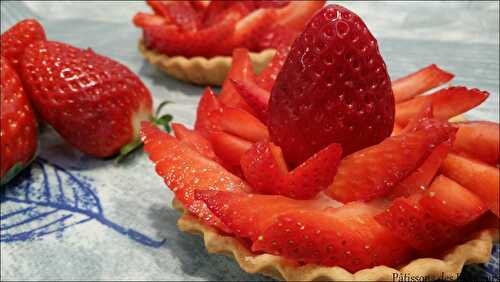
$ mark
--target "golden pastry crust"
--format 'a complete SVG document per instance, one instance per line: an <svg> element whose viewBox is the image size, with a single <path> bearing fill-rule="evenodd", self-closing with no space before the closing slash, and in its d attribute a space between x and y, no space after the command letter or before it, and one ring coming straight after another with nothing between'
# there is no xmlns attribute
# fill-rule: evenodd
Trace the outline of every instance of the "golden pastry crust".
<svg viewBox="0 0 500 282"><path fill-rule="evenodd" d="M158 53L150 49L148 50L141 39L138 46L139 50L146 60L159 68L176 79L200 85L222 85L230 68L232 60L231 56L217 56L212 58L196 57L188 58L180 56L170 57L166 55ZM267 49L259 53L249 53L256 73L259 73L268 63L272 58L276 51L273 49Z"/></svg>
<svg viewBox="0 0 500 282"><path fill-rule="evenodd" d="M178 227L181 231L202 236L204 240L206 249L211 253L221 253L234 258L243 270L249 273L260 273L279 280L296 281L398 281L397 277L419 277L419 281L423 281L421 277L427 277L426 281L439 279L443 277L450 277L457 278L457 273L461 273L463 266L467 264L482 263L488 262L490 259L493 242L498 240L498 229L486 229L479 232L469 241L453 248L442 259L430 258L419 258L398 269L382 266L361 270L355 273L351 273L343 268L339 267L326 267L312 264L300 265L293 261L282 257L268 254L253 254L239 241L235 237L221 235L215 228L205 225L194 216L187 213L179 202L174 199L173 206L183 214L177 222Z"/></svg>

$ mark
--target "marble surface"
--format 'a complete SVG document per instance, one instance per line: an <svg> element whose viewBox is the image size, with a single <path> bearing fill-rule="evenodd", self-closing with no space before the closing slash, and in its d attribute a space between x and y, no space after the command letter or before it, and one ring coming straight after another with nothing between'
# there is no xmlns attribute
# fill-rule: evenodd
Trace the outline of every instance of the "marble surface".
<svg viewBox="0 0 500 282"><path fill-rule="evenodd" d="M112 161L96 160L74 151L48 128L42 128L40 158L25 174L1 193L1 274L2 280L215 280L270 280L262 276L244 273L232 260L220 255L208 255L200 238L179 232L175 225L178 215L171 207L172 193L166 189L161 179L154 174L152 166L143 153L138 152L122 165L117 167ZM377 37L392 78L396 78L434 62L457 75L452 84L480 88L491 93L489 100L466 115L471 119L485 119L499 122L499 81L498 2L389 2L341 2L362 16ZM163 100L176 101L166 109L174 115L175 121L191 125L194 120L195 110L202 88L179 82L166 76L145 62L137 51L136 43L141 33L129 21L136 11L147 9L143 2L124 1L68 2L9 2L1 1L1 32L22 18L35 17L42 22L50 39L62 41L81 47L90 47L125 64L139 74L154 95L156 102Z"/></svg>

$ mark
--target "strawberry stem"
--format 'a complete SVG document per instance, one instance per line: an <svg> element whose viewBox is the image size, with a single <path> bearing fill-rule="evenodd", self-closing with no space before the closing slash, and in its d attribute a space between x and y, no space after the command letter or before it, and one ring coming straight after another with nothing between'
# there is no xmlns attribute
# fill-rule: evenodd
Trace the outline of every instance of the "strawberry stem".
<svg viewBox="0 0 500 282"><path fill-rule="evenodd" d="M15 164L5 173L5 175L1 178L0 179L0 187L4 186L6 184L16 176L26 167L23 163L19 162Z"/></svg>

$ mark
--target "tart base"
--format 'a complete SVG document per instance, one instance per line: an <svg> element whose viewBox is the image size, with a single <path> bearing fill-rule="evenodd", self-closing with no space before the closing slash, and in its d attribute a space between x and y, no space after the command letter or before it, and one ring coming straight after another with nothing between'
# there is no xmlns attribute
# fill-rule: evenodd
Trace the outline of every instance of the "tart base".
<svg viewBox="0 0 500 282"><path fill-rule="evenodd" d="M406 281L410 281L411 277L417 277L422 282L425 276L427 281L440 279L455 280L465 264L485 263L489 261L494 241L498 241L498 229L486 229L475 234L474 238L463 244L457 246L450 250L442 259L432 258L419 258L397 269L385 266L378 266L373 268L361 270L355 273L351 273L343 268L339 267L328 267L311 264L301 265L291 260L281 257L268 254L256 254L247 249L240 241L233 237L220 234L215 228L205 225L194 216L188 213L175 198L172 204L182 215L176 224L181 231L204 237L205 246L209 253L221 253L234 258L243 270L249 273L260 273L278 280L295 281L397 281L399 277L406 277Z"/></svg>
<svg viewBox="0 0 500 282"><path fill-rule="evenodd" d="M189 58L181 56L176 56L170 57L147 48L141 38L138 45L138 48L140 52L149 63L156 66L166 73L179 80L199 85L222 85L231 66L232 60L231 56L218 56L207 59L203 57L195 57ZM250 53L254 69L258 75L273 57L276 51L273 49L267 49L259 53Z"/></svg>

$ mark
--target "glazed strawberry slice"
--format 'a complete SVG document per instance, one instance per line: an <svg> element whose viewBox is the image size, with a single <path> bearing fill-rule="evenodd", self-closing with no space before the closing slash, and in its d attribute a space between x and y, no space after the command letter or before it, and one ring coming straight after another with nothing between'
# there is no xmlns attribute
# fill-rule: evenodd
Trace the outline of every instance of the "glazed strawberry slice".
<svg viewBox="0 0 500 282"><path fill-rule="evenodd" d="M393 190L389 193L388 197L392 199L400 197L406 197L415 194L424 192L429 186L436 175L442 163L450 151L451 145L451 141L445 141L434 149L427 159L423 163L423 164L414 171L407 177L395 186Z"/></svg>
<svg viewBox="0 0 500 282"><path fill-rule="evenodd" d="M444 161L442 167L443 174L457 182L478 196L497 217L499 216L499 189L500 182L499 173L499 169L486 164L451 153L450 153Z"/></svg>
<svg viewBox="0 0 500 282"><path fill-rule="evenodd" d="M287 166L280 148L266 141L256 143L241 157L241 167L246 178L253 188L260 193L268 194L281 195L297 199L309 199L315 196L321 191L328 187L335 176L342 152L340 145L336 144L332 144L328 146L314 155L292 171L288 172Z"/></svg>
<svg viewBox="0 0 500 282"><path fill-rule="evenodd" d="M207 158L215 161L219 161L219 160L214 151L210 142L199 133L197 131L191 130L187 128L183 125L178 123L172 123L171 126L174 132L177 139L184 142L193 149L202 155Z"/></svg>
<svg viewBox="0 0 500 282"><path fill-rule="evenodd" d="M220 44L229 36L234 32L236 22L234 19L228 18L212 26L194 31L183 31L174 26L147 26L143 27L143 32L144 42L147 48L152 49L164 54L171 56L178 56L192 57L197 56L212 57L218 55L225 55L219 53L221 48Z"/></svg>
<svg viewBox="0 0 500 282"><path fill-rule="evenodd" d="M358 200L370 200L388 194L393 188L397 184L413 172L429 155L434 147L449 139L457 130L447 123L430 120L422 128L416 131L387 138L382 143L369 147L345 157L340 163L337 174L333 183L326 191L328 195L337 200L343 202L348 202Z"/></svg>
<svg viewBox="0 0 500 282"><path fill-rule="evenodd" d="M242 138L248 141L254 142L270 138L269 137L267 127L263 124L255 117L247 112L239 108L223 107L221 111L218 111L213 114L211 118L218 128L226 132Z"/></svg>
<svg viewBox="0 0 500 282"><path fill-rule="evenodd" d="M433 106L431 101L427 101L427 102L422 104L420 109L416 115L412 117L412 118L408 123L403 129L401 133L413 132L417 130L426 124L427 120L432 119L433 117Z"/></svg>
<svg viewBox="0 0 500 282"><path fill-rule="evenodd" d="M456 182L444 176L440 175L433 182L425 194L420 200L420 204L431 216L440 220L456 226L464 226L481 216L487 209L487 208L477 196Z"/></svg>
<svg viewBox="0 0 500 282"><path fill-rule="evenodd" d="M418 110L425 104L431 101L433 105L433 113L434 117L440 120L447 120L453 117L466 112L471 109L477 106L487 99L489 95L487 92L476 89L468 89L465 87L450 87L439 91L427 96L420 96L396 105L396 122L402 125L407 124L410 119L417 114Z"/></svg>
<svg viewBox="0 0 500 282"><path fill-rule="evenodd" d="M218 116L216 112L222 111L222 108L215 94L210 87L207 87L204 92L199 102L197 110L197 114L194 128L199 132L205 137L209 137L209 132L213 130L218 129L216 118Z"/></svg>
<svg viewBox="0 0 500 282"><path fill-rule="evenodd" d="M264 123L267 122L267 110L270 94L271 93L261 88L254 82L250 80L244 81L237 80L231 79L234 87L239 94L250 108L252 112L258 119Z"/></svg>
<svg viewBox="0 0 500 282"><path fill-rule="evenodd" d="M392 133L394 121L394 101L389 78L384 61L380 54L376 41L360 18L349 10L337 5L328 5L317 13L309 23L302 34L296 39L272 89L268 112L268 126L272 142L281 147L290 165L295 166L301 163L318 151L328 145L334 143L342 144L344 156L369 146L379 143ZM294 2L284 8L302 4L306 2Z"/></svg>
<svg viewBox="0 0 500 282"><path fill-rule="evenodd" d="M279 48L273 58L257 77L256 82L259 87L265 90L270 92L275 82L278 75L282 68L289 53L290 49L289 47L282 47L284 48Z"/></svg>
<svg viewBox="0 0 500 282"><path fill-rule="evenodd" d="M139 13L136 13L133 19L133 22L135 26L145 28L143 27L150 26L158 26L172 24L170 21L165 18L161 16L146 13L142 12L137 12Z"/></svg>
<svg viewBox="0 0 500 282"><path fill-rule="evenodd" d="M221 158L224 162L231 166L239 166L241 157L245 152L251 148L252 143L241 138L218 130L213 130L215 131L210 132L209 139L217 156Z"/></svg>
<svg viewBox="0 0 500 282"><path fill-rule="evenodd" d="M285 48L289 48L300 33L299 31L289 27L274 23L274 24L263 29L259 32L255 33L254 40L256 50L275 49Z"/></svg>
<svg viewBox="0 0 500 282"><path fill-rule="evenodd" d="M244 47L252 50L259 51L259 42L261 42L264 36L269 30L269 28L275 26L276 16L275 9L257 9L244 17L236 23L235 31L231 37L229 37L223 45L228 45L233 47L231 49L239 47Z"/></svg>
<svg viewBox="0 0 500 282"><path fill-rule="evenodd" d="M241 191L248 191L249 187L240 179L227 171L217 163L204 157L184 143L162 131L152 124L148 122L142 122L141 134L144 145L144 150L149 154L149 158L155 163L156 172L162 177L167 185L175 194L177 199L191 212L197 215L208 224L222 228L217 218L212 216L203 203L196 202L194 198L194 190L199 189Z"/></svg>
<svg viewBox="0 0 500 282"><path fill-rule="evenodd" d="M396 103L402 102L424 93L427 91L442 85L453 79L454 75L441 69L436 64L432 64L411 74L396 80L392 82L392 87Z"/></svg>
<svg viewBox="0 0 500 282"><path fill-rule="evenodd" d="M466 228L460 228L439 220L433 217L413 199L397 198L392 204L388 210L374 217L378 222L386 227L396 236L413 247L423 255L435 255L451 247L464 240L468 232Z"/></svg>
<svg viewBox="0 0 500 282"><path fill-rule="evenodd" d="M244 2L228 1L211 1L207 7L203 17L203 26L207 27L216 24L225 19L229 16L235 20L239 20L249 14L255 7L251 7Z"/></svg>
<svg viewBox="0 0 500 282"><path fill-rule="evenodd" d="M485 162L494 165L499 163L500 137L500 133L499 124L497 123L485 121L473 121L469 122L464 122L455 124L459 127L453 146L453 151Z"/></svg>
<svg viewBox="0 0 500 282"><path fill-rule="evenodd" d="M25 48L32 43L41 40L46 40L45 32L41 24L37 21L33 19L27 19L19 22L1 34L0 43L0 50L1 56L9 60L13 67L19 71L20 69L20 60Z"/></svg>
<svg viewBox="0 0 500 282"><path fill-rule="evenodd" d="M306 25L316 12L324 6L326 1L290 1L290 3L282 8L277 9L277 23L300 31L304 29Z"/></svg>
<svg viewBox="0 0 500 282"><path fill-rule="evenodd" d="M342 207L330 212L314 210L290 210L278 216L252 246L252 250L265 252L293 259L305 263L311 263L328 266L337 266L342 267L352 272L381 265L385 265L394 267L406 262L412 257L412 251L409 246L398 239L387 229L374 220L373 213L378 210L370 207L365 203L352 203L347 206Z"/></svg>
<svg viewBox="0 0 500 282"><path fill-rule="evenodd" d="M201 14L204 13L210 4L211 1L209 0L192 0L190 1L193 7L197 12Z"/></svg>
<svg viewBox="0 0 500 282"><path fill-rule="evenodd" d="M231 68L230 69L219 96L219 101L223 104L227 106L235 107L239 107L245 109L249 109L249 108L231 83L231 79L235 79L243 81L252 81L255 79L255 75L251 60L247 49L238 48L233 51Z"/></svg>
<svg viewBox="0 0 500 282"><path fill-rule="evenodd" d="M165 18L170 22L174 24L184 31L196 31L200 19L199 18L195 10L189 1L169 1L147 0L147 4L153 9L156 14Z"/></svg>

